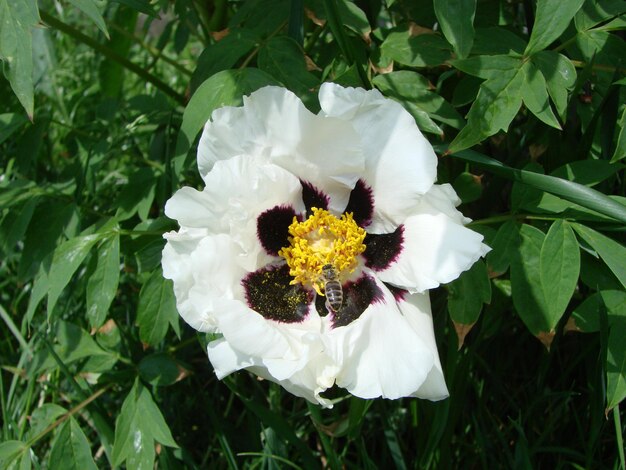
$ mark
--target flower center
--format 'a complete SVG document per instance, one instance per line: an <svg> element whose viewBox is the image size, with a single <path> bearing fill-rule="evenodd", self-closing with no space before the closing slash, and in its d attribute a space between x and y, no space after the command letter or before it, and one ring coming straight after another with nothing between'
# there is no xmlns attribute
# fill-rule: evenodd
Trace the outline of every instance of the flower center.
<svg viewBox="0 0 626 470"><path fill-rule="evenodd" d="M340 282L350 273L354 272L358 264L356 257L365 250L364 240L366 235L365 230L358 226L350 213L343 214L340 219L334 216L324 209L312 208L312 213L306 221L299 222L295 216L288 230L290 246L281 248L278 254L286 259L290 275L294 278L290 284L301 284L313 287L319 295L323 295L324 281L322 274L322 268L329 264L333 266Z"/></svg>

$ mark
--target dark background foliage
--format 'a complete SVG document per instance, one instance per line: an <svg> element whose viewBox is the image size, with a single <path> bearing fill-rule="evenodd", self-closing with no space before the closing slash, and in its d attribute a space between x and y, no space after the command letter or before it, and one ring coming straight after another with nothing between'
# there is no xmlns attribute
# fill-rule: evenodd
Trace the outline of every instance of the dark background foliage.
<svg viewBox="0 0 626 470"><path fill-rule="evenodd" d="M619 404L626 395L626 276L624 168L626 153L625 2L610 0L419 0L250 0L246 1L86 0L0 0L0 56L5 70L0 82L0 322L1 468L334 468L624 468L624 414ZM194 159L198 131L216 107L240 104L242 96L268 84L281 84L298 94L312 111L318 111L317 90L323 81L376 89L403 104L440 154L439 181L452 183L463 201L461 209L494 250L459 279L431 293L436 335L451 398L437 403L415 400L360 400L334 388L328 395L338 400L332 410L321 409L243 371L218 382L206 357L207 338L178 320L170 281L164 280L159 266L164 232L177 227L162 214L165 202L181 185L201 186Z"/></svg>

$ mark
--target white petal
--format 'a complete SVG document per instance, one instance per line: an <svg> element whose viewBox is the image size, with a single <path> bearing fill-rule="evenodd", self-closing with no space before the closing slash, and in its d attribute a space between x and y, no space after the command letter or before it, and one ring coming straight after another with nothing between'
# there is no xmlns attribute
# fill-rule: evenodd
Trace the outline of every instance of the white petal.
<svg viewBox="0 0 626 470"><path fill-rule="evenodd" d="M303 213L305 209L302 199L302 187L297 177L277 165L261 162L257 159L243 156L239 156L226 160L218 161L209 174L205 176L206 188L201 192L188 187L180 190L166 203L166 216L178 220L181 227L206 227L210 233L225 233L230 235L232 239L241 249L236 262L251 272L256 270L275 260L273 256L266 253L259 241L257 233L257 218L263 212L276 206L291 206L296 213Z"/></svg>
<svg viewBox="0 0 626 470"><path fill-rule="evenodd" d="M427 341L413 329L410 321L399 310L393 296L384 285L378 284L385 293L383 301L374 302L357 320L346 326L337 328L328 334L329 348L342 368L336 379L336 383L358 397L367 398L383 397L392 399L415 395L425 382L436 362L437 350Z"/></svg>
<svg viewBox="0 0 626 470"><path fill-rule="evenodd" d="M216 321L219 330L224 334L223 338L210 344L208 350L210 359L219 378L239 369L245 368L267 379L277 382L294 394L328 406L330 402L320 397L320 393L332 386L338 369L324 350L319 332L320 324L318 315L310 315L308 320L296 327L267 320L241 303L233 302L224 302Z"/></svg>
<svg viewBox="0 0 626 470"><path fill-rule="evenodd" d="M398 103L385 98L376 90L345 88L335 84L324 83L319 94L322 111L328 116L337 117L352 123L362 141L366 159L365 166L364 179L372 188L374 200L374 217L368 230L372 233L391 232L400 224L423 195L430 189L436 178L437 158L432 147L418 129L412 116Z"/></svg>
<svg viewBox="0 0 626 470"><path fill-rule="evenodd" d="M400 310L414 331L434 354L434 365L428 374L425 380L413 396L432 400L439 400L449 396L442 369L435 340L431 310L430 301L428 292L421 294L416 294L408 295L402 300L398 302Z"/></svg>
<svg viewBox="0 0 626 470"><path fill-rule="evenodd" d="M240 281L247 272L233 260L237 259L238 249L232 242L229 236L223 234L198 236L190 235L184 228L180 233L172 232L165 234L167 242L162 255L163 276L173 281L178 311L185 321L199 331L216 331L215 311L219 304L221 298L244 299L245 295Z"/></svg>
<svg viewBox="0 0 626 470"><path fill-rule="evenodd" d="M221 108L212 114L212 120L206 124L199 144L198 161L201 175L205 178L217 161L239 155L254 156L276 164L286 169L302 180L308 181L331 196L330 209L338 213L345 207L351 190L363 172L364 160L360 139L349 122L338 119L318 116L308 111L297 96L285 89L276 87L265 87L244 98L244 105L240 108Z"/></svg>
<svg viewBox="0 0 626 470"><path fill-rule="evenodd" d="M433 212L413 215L406 220L404 226L402 249L394 262L385 270L377 273L379 278L384 281L412 292L421 292L436 287L440 284L449 282L457 278L461 272L468 270L474 262L489 251L488 247L482 243L483 236L465 227L443 213Z"/></svg>

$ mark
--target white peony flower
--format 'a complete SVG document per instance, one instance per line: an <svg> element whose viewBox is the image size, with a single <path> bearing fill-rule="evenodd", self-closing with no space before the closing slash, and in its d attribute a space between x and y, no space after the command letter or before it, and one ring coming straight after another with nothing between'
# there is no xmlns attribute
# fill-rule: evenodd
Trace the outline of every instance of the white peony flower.
<svg viewBox="0 0 626 470"><path fill-rule="evenodd" d="M362 398L384 397L392 399L410 396L439 400L448 396L435 342L428 290L453 280L488 251L482 236L464 227L469 220L456 210L459 201L451 185L435 185L437 159L434 151L403 107L376 92L324 83L319 93L321 112L313 115L292 92L276 87L265 87L244 98L243 107L224 107L215 111L204 129L198 149L198 166L206 187L201 192L185 186L165 206L167 216L180 222L180 231L167 233L162 263L165 277L173 280L178 309L184 320L199 331L221 333L221 337L208 345L208 355L219 379L241 368L278 383L292 393L328 407L333 404L320 394L335 384Z"/></svg>

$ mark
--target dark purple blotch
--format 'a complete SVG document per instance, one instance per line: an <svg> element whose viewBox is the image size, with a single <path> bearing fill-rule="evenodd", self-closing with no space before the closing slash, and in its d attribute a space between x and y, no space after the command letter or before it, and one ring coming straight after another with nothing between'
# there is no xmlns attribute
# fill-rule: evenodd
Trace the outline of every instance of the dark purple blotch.
<svg viewBox="0 0 626 470"><path fill-rule="evenodd" d="M288 236L288 229L296 215L295 211L291 206L283 205L278 205L261 213L257 219L257 236L261 244L268 254L274 256L278 256L278 252L281 248L289 245Z"/></svg>
<svg viewBox="0 0 626 470"><path fill-rule="evenodd" d="M359 179L350 194L348 203L344 212L353 214L353 218L360 227L367 227L371 222L374 209L374 204L372 190L363 180Z"/></svg>
<svg viewBox="0 0 626 470"><path fill-rule="evenodd" d="M279 267L271 266L260 269L247 275L242 281L248 306L260 314L265 318L285 323L294 323L303 321L309 311L309 306L313 300L313 293L298 284L294 285L289 284L292 278L289 274L289 267L284 265Z"/></svg>
<svg viewBox="0 0 626 470"><path fill-rule="evenodd" d="M390 284L386 283L383 284L387 287L394 297L397 303L398 302L404 301L409 292L406 290Z"/></svg>
<svg viewBox="0 0 626 470"><path fill-rule="evenodd" d="M370 268L376 271L380 271L386 269L395 261L396 261L402 250L404 238L404 228L401 224L394 232L386 234L367 234L364 242L366 248L363 254L366 260L365 265Z"/></svg>
<svg viewBox="0 0 626 470"><path fill-rule="evenodd" d="M307 213L311 214L312 213L311 209L314 207L319 209L323 209L328 210L329 200L328 196L319 189L310 183L302 180L300 180L302 187L302 194L303 202L305 206Z"/></svg>

